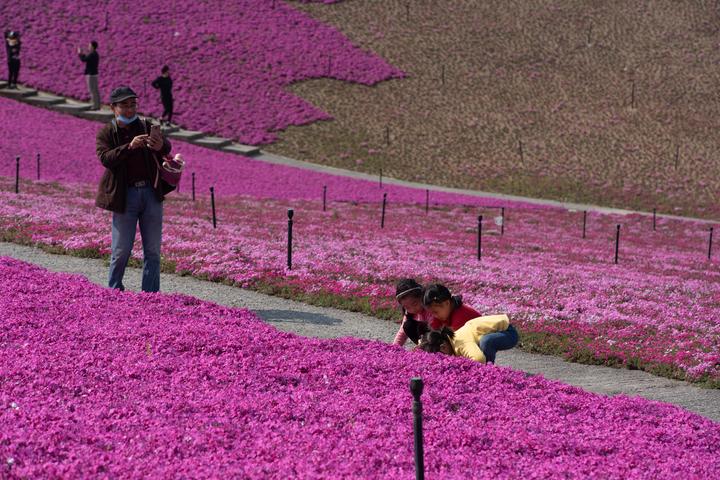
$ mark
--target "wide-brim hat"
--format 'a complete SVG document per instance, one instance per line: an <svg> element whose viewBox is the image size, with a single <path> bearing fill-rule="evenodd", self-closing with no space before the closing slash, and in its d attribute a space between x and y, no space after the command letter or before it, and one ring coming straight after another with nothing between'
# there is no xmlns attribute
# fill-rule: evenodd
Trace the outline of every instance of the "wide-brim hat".
<svg viewBox="0 0 720 480"><path fill-rule="evenodd" d="M138 98L137 94L128 86L120 86L112 91L110 97L110 103L113 104L118 103L130 98Z"/></svg>

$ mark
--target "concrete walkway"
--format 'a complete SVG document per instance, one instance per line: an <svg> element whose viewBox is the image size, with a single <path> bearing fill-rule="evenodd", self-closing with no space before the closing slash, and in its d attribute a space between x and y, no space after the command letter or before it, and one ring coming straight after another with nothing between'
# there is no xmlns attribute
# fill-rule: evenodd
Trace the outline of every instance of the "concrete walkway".
<svg viewBox="0 0 720 480"><path fill-rule="evenodd" d="M163 275L161 282L163 293L178 292L226 306L248 308L255 311L263 320L281 330L309 337L337 338L349 336L391 342L397 329L395 324L364 315L330 308L317 307L224 285L176 275ZM671 403L714 420L720 423L720 390L703 389L688 383L656 377L645 372L569 363L557 357L530 354L515 349L498 355L498 364L568 383L590 391L606 395L622 394ZM0 242L0 256L8 256L44 267L52 271L78 273L101 286L106 284L107 268L105 261L45 253L35 248ZM128 289L139 290L141 272L136 269L128 269L125 280Z"/></svg>
<svg viewBox="0 0 720 480"><path fill-rule="evenodd" d="M203 147L245 156L255 160L284 165L341 176L378 182L378 176L370 174L296 160L253 146L242 144L201 132L185 130L177 126L163 127L164 132L175 141L183 141ZM438 192L456 193L471 196L497 199L563 208L569 210L595 212L610 214L635 214L651 216L653 212L647 212L606 207L601 206L526 197L498 193L438 186L383 177L383 183ZM0 82L0 95L22 102L95 121L107 122L113 117L108 105L97 111L89 111L90 105L68 97L61 96L20 85L19 90L6 90L4 82ZM714 224L718 222L710 220L666 214L657 214L657 218L663 218Z"/></svg>

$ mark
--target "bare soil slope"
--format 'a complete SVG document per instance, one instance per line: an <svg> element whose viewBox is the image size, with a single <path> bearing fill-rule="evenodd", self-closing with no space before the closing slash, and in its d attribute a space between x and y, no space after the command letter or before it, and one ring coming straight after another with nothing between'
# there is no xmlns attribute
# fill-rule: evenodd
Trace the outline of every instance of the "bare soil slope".
<svg viewBox="0 0 720 480"><path fill-rule="evenodd" d="M292 90L334 116L335 120L287 130L269 150L313 162L377 173L403 179L540 197L659 211L720 219L720 208L714 204L720 181L717 134L720 27L720 6L714 1L679 2L452 0L349 0L333 5L292 3L316 18L342 30L355 44L378 53L408 74L407 79L384 82L372 88L324 79L292 85Z"/></svg>

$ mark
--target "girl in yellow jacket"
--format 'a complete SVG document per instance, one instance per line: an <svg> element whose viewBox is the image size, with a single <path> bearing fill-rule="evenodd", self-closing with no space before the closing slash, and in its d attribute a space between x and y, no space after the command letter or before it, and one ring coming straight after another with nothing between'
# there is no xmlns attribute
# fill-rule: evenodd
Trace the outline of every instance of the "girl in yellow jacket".
<svg viewBox="0 0 720 480"><path fill-rule="evenodd" d="M510 349L517 345L519 338L517 330L510 324L508 316L503 314L479 317L471 320L455 332L451 329L446 327L439 331L434 331L425 335L418 347L427 352L441 352L452 355L463 356L483 363L488 362L494 363L497 351Z"/></svg>

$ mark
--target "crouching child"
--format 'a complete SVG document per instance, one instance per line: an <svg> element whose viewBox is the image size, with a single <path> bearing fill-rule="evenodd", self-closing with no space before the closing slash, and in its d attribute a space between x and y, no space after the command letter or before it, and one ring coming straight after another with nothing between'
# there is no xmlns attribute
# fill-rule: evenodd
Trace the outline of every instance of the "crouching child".
<svg viewBox="0 0 720 480"><path fill-rule="evenodd" d="M465 325L456 331L444 326L440 331L433 331L424 335L418 347L427 352L441 352L446 354L466 357L484 363L489 362L494 364L497 351L507 350L516 346L519 340L519 335L514 326L510 324L508 316L503 314L479 317L468 321Z"/></svg>

